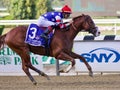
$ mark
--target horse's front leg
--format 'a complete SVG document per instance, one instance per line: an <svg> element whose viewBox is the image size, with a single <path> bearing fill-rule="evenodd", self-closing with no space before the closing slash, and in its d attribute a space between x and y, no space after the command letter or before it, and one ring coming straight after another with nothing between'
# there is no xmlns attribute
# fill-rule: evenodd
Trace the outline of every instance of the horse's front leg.
<svg viewBox="0 0 120 90"><path fill-rule="evenodd" d="M89 76L93 77L93 72L91 67L85 59L85 58L80 55L77 54L73 52L70 53L70 54L73 58L82 60L88 69L89 71Z"/></svg>
<svg viewBox="0 0 120 90"><path fill-rule="evenodd" d="M66 73L70 71L75 64L75 62L74 58L71 57L71 56L64 52L61 52L57 57L57 59L68 60L71 62L69 66L65 69L61 70L59 70L59 72Z"/></svg>

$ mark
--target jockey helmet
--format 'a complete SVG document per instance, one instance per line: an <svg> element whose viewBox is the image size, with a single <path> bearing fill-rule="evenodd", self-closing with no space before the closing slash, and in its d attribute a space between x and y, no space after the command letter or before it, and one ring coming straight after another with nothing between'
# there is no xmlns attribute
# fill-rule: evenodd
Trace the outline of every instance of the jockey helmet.
<svg viewBox="0 0 120 90"><path fill-rule="evenodd" d="M71 15L72 11L71 8L67 5L66 5L60 10L64 13L70 13Z"/></svg>

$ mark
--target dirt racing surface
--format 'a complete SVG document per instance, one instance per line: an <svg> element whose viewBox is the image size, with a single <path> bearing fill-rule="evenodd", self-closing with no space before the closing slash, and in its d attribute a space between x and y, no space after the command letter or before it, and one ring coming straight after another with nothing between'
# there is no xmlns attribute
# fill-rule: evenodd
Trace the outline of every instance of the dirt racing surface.
<svg viewBox="0 0 120 90"><path fill-rule="evenodd" d="M37 81L37 85L33 85L30 80L29 80L27 76L0 76L0 90L120 90L120 75L95 75L93 78L88 76L89 75L80 75L78 76L50 76L50 79L52 80L47 80L46 78L39 76L34 76L35 80Z"/></svg>

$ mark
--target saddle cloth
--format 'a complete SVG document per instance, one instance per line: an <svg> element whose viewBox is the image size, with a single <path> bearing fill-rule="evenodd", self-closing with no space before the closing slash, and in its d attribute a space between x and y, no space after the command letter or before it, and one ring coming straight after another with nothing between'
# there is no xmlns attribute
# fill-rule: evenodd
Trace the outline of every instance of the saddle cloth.
<svg viewBox="0 0 120 90"><path fill-rule="evenodd" d="M42 36L41 38L41 34L45 31L44 30L40 28L40 27L35 24L31 23L33 24L30 24L27 30L25 41L25 43L26 43L33 46L39 46L46 47L46 45L47 44L49 44L47 46L49 46L51 39L53 35L52 31L49 35L48 34L49 39L47 43L46 44L45 37L44 39Z"/></svg>

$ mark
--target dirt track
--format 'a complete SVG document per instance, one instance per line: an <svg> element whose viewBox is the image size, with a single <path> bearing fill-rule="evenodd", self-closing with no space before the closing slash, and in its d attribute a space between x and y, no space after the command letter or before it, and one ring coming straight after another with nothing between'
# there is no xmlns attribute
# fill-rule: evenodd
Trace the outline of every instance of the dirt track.
<svg viewBox="0 0 120 90"><path fill-rule="evenodd" d="M86 75L82 76L84 75L80 75L78 76L59 76L61 77L57 76L58 77L54 76L50 76L51 80L46 80L46 78L39 76L34 76L34 77L38 83L35 87L35 85L32 85L31 81L25 76L0 76L0 90L120 90L120 75L106 75L100 76L102 75L96 75L92 78Z"/></svg>

